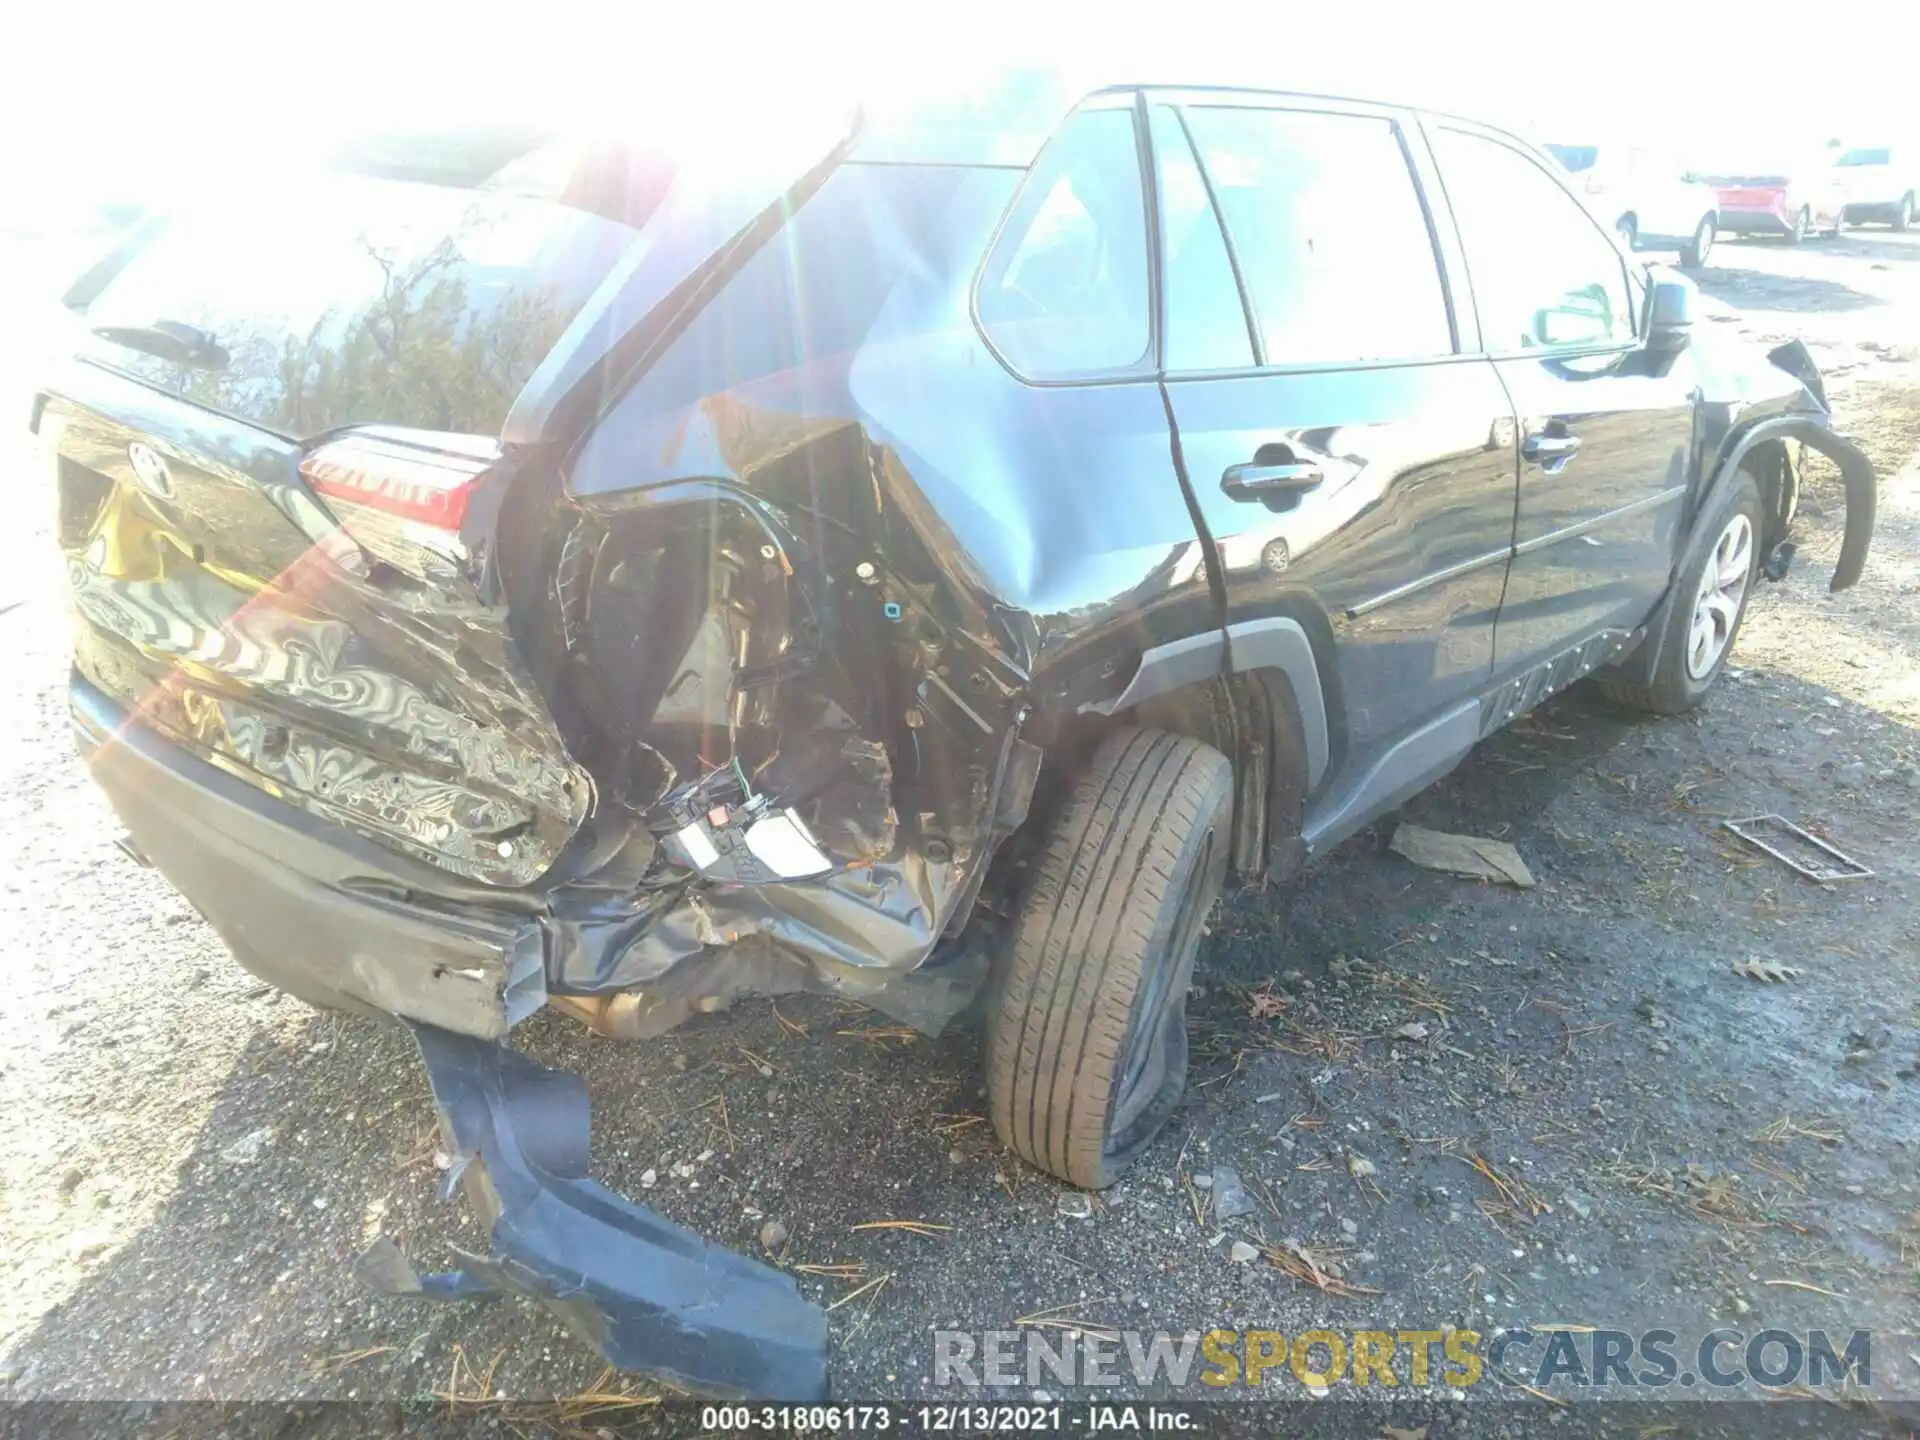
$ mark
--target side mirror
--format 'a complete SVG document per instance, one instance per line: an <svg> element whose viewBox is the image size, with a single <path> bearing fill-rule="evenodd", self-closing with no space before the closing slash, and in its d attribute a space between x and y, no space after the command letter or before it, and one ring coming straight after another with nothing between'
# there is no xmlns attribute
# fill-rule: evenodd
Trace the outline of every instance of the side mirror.
<svg viewBox="0 0 1920 1440"><path fill-rule="evenodd" d="M1650 287L1645 341L1647 350L1654 355L1672 355L1684 350L1690 344L1698 291L1693 281L1674 273L1655 270L1650 273Z"/></svg>

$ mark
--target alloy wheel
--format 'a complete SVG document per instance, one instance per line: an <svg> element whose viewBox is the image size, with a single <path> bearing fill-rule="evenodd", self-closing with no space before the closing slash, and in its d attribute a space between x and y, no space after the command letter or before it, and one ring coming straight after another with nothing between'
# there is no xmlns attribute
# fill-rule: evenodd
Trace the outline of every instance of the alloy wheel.
<svg viewBox="0 0 1920 1440"><path fill-rule="evenodd" d="M1708 558L1696 595L1686 657L1689 677L1697 681L1707 678L1722 659L1731 643L1751 577L1754 548L1753 526L1745 513L1735 513L1722 532Z"/></svg>

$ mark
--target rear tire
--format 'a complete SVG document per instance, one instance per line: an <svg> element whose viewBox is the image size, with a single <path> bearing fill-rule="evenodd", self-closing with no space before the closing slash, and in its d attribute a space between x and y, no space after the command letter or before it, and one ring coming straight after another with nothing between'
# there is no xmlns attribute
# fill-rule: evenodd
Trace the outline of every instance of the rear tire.
<svg viewBox="0 0 1920 1440"><path fill-rule="evenodd" d="M1594 677L1599 690L1618 705L1652 714L1678 715L1696 708L1704 699L1720 675L1732 650L1759 572L1763 515L1760 491L1753 477L1742 471L1701 525L1716 536L1715 543L1692 561L1674 582L1674 600L1665 619L1659 661L1650 681L1629 681L1599 674Z"/></svg>
<svg viewBox="0 0 1920 1440"><path fill-rule="evenodd" d="M1812 220L1810 210L1804 205L1796 215L1793 228L1786 237L1789 244L1798 245L1804 241L1811 228Z"/></svg>
<svg viewBox="0 0 1920 1440"><path fill-rule="evenodd" d="M985 1031L988 1110L999 1138L1029 1163L1085 1189L1112 1185L1166 1124L1184 1094L1187 1066L1185 999L1204 924L1224 880L1231 844L1234 773L1225 755L1193 739L1150 728L1115 731L1099 746L1051 833L1015 922L1012 948L996 978Z"/></svg>
<svg viewBox="0 0 1920 1440"><path fill-rule="evenodd" d="M1915 195L1909 191L1899 202L1892 224L1892 229L1897 232L1906 232L1912 225L1915 217L1916 201Z"/></svg>

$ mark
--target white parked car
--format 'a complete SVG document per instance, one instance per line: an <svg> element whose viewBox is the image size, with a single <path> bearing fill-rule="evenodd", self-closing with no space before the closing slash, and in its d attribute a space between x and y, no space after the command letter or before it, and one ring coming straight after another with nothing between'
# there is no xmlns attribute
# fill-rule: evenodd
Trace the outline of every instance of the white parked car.
<svg viewBox="0 0 1920 1440"><path fill-rule="evenodd" d="M1694 182L1677 154L1656 145L1583 145L1549 144L1545 147L1576 179L1594 213L1617 232L1628 249L1679 249L1683 267L1704 267L1718 231L1718 198L1713 188Z"/></svg>
<svg viewBox="0 0 1920 1440"><path fill-rule="evenodd" d="M1835 161L1844 194L1844 220L1849 223L1869 221L1888 223L1897 231L1906 231L1920 215L1920 148L1882 147L1847 149Z"/></svg>

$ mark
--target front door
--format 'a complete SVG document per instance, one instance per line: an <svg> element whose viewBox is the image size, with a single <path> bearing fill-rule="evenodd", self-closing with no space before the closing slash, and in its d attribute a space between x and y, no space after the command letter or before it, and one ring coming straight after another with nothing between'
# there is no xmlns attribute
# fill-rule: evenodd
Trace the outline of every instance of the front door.
<svg viewBox="0 0 1920 1440"><path fill-rule="evenodd" d="M1643 621L1668 584L1685 505L1696 380L1691 356L1656 362L1637 341L1628 268L1616 246L1541 161L1500 137L1443 123L1431 129L1432 144L1465 253L1482 337L1519 418L1521 465L1513 560L1496 634L1495 667L1503 675L1546 663L1605 634L1623 636Z"/></svg>
<svg viewBox="0 0 1920 1440"><path fill-rule="evenodd" d="M1415 179L1419 138L1409 119L1374 107L1196 94L1163 97L1149 108L1162 210L1167 391L1189 480L1222 563L1231 622L1292 614L1330 648L1346 754L1336 768L1352 776L1422 722L1484 689L1492 668L1494 627L1511 546L1516 467L1513 415L1492 364L1461 353L1430 218Z"/></svg>

